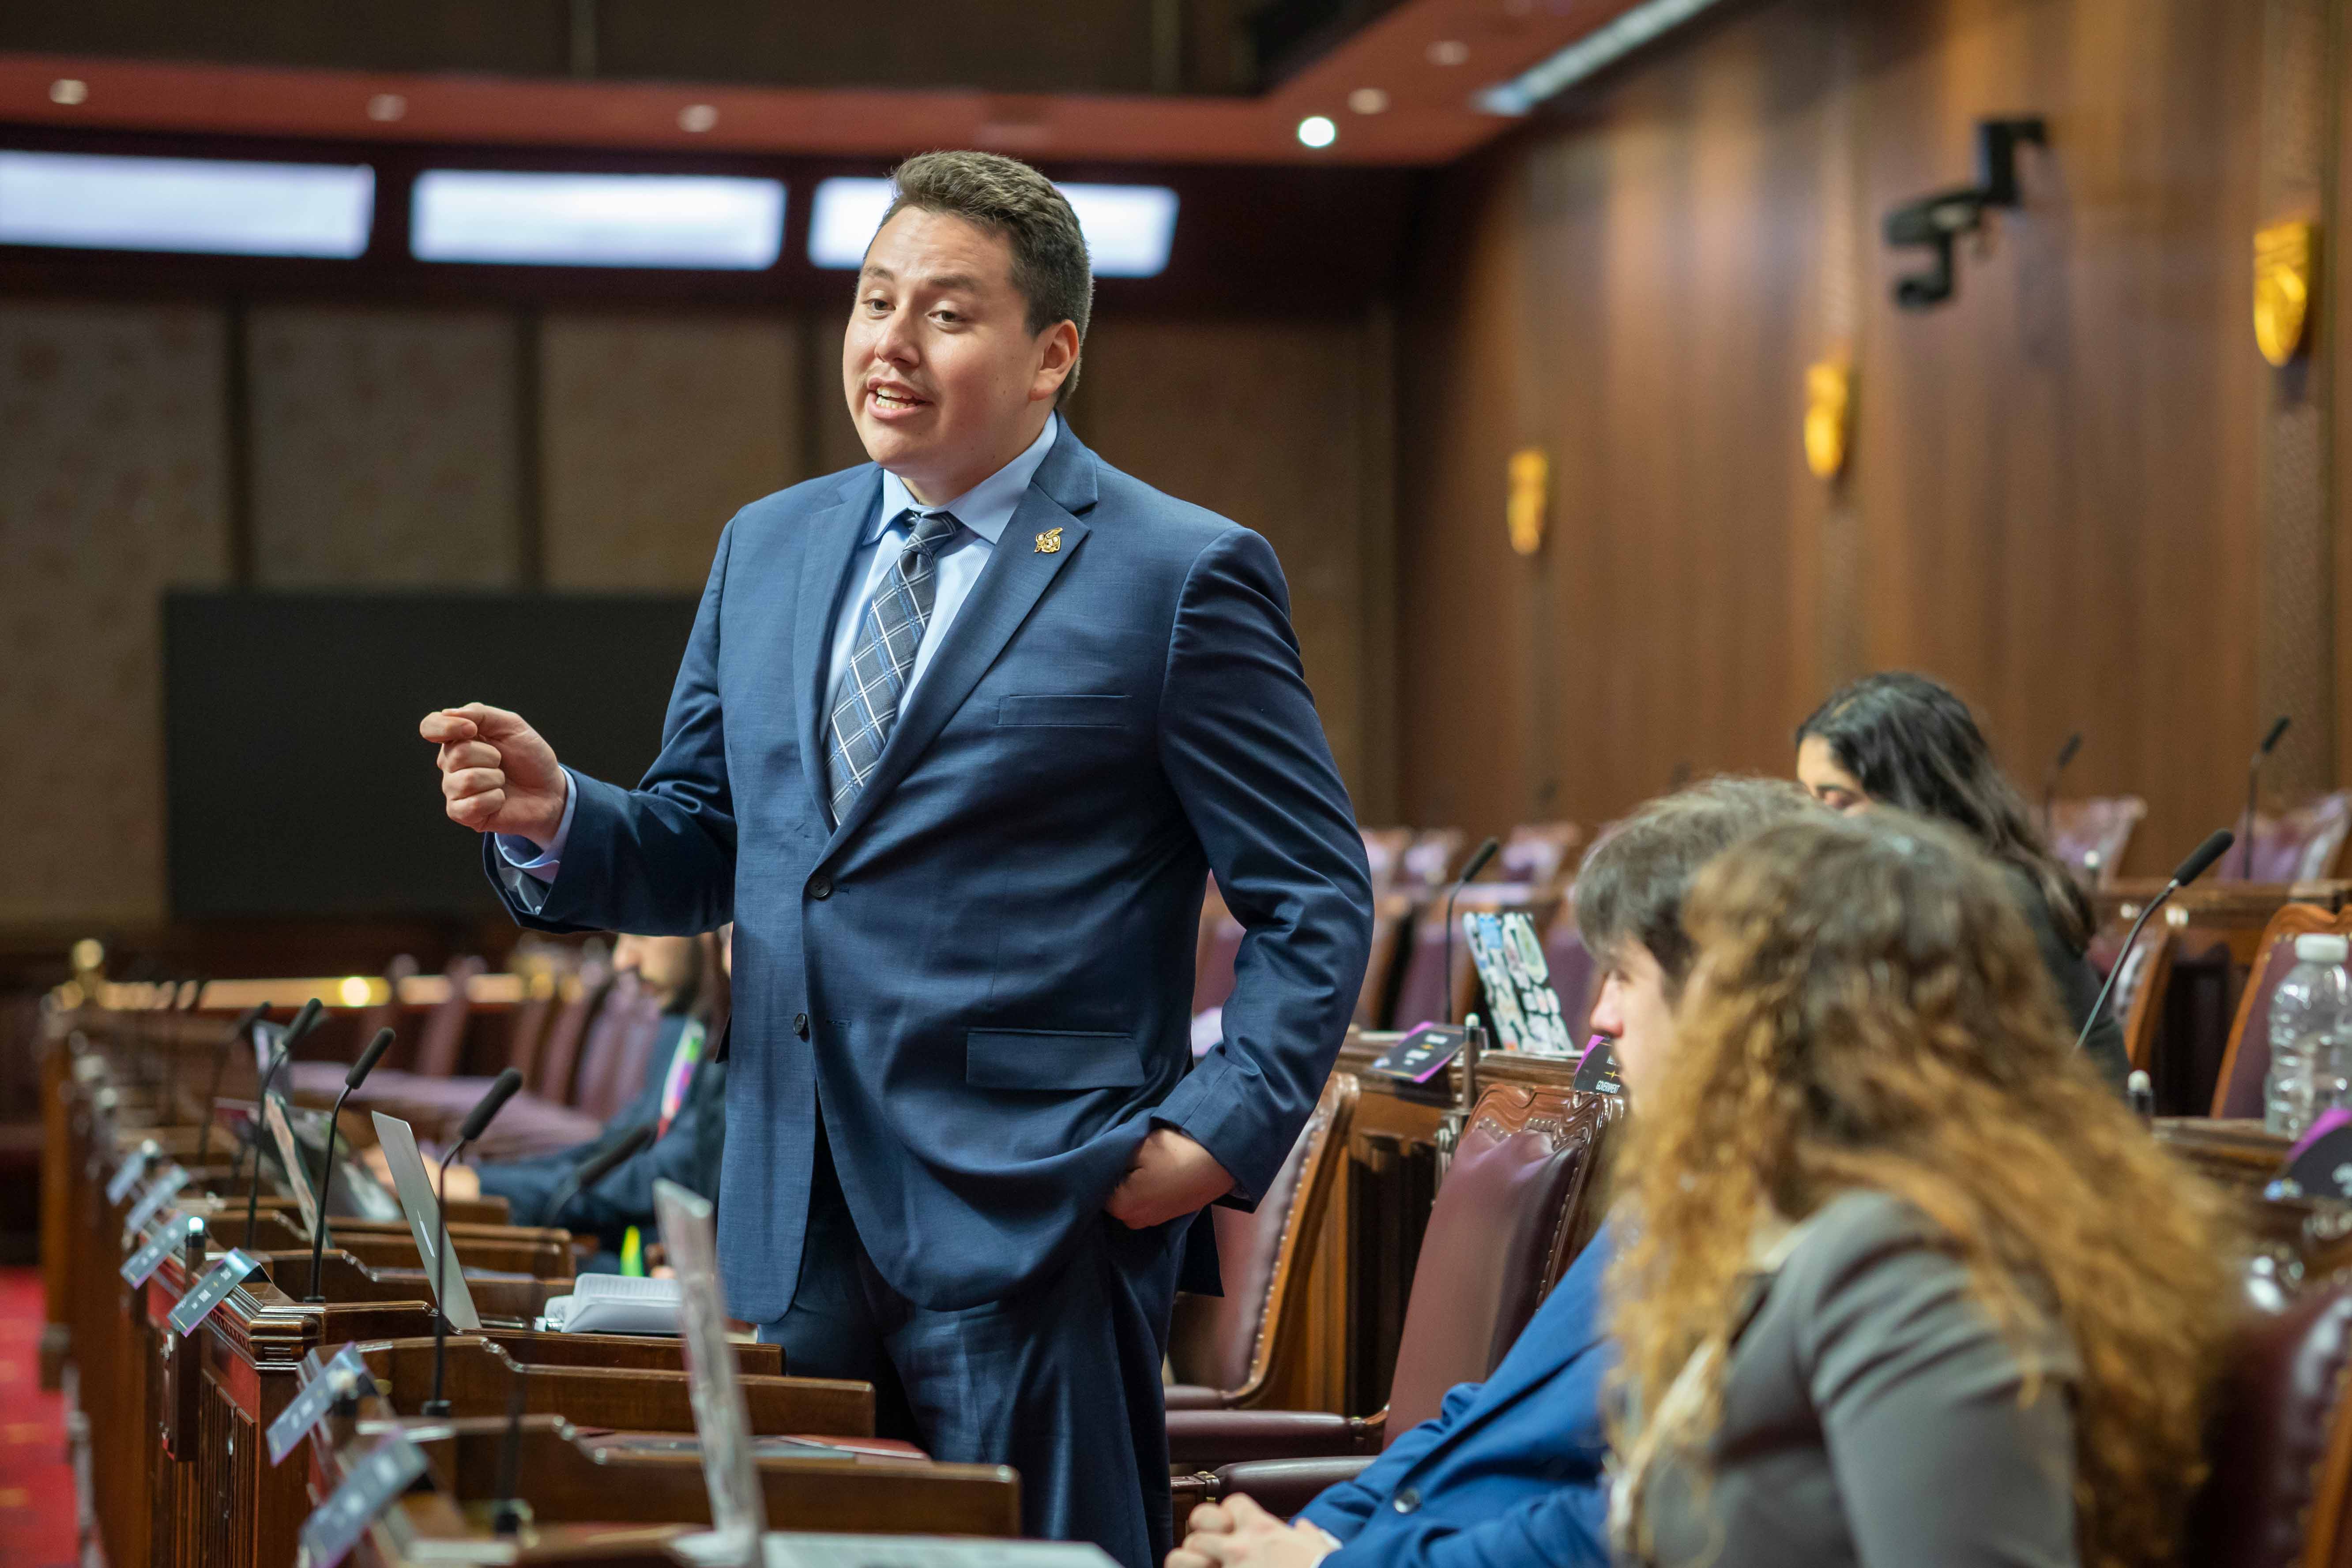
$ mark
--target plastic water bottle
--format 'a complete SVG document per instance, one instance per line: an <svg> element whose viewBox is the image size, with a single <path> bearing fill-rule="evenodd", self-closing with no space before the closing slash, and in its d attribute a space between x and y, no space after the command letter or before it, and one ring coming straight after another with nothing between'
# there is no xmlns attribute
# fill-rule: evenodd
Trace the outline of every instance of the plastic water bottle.
<svg viewBox="0 0 2352 1568"><path fill-rule="evenodd" d="M2347 938L2317 932L2295 939L2295 963L2273 996L2270 1012L2271 1067L2265 1088L2265 1129L2289 1138L2300 1136L2317 1116L2335 1106L2352 1104L2352 970L2347 970Z"/></svg>

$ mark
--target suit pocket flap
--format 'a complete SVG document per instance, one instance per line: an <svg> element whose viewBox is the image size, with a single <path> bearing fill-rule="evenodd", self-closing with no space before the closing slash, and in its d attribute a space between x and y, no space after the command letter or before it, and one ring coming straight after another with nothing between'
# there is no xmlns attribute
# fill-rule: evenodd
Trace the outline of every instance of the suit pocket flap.
<svg viewBox="0 0 2352 1568"><path fill-rule="evenodd" d="M1140 1052L1132 1036L1103 1032L1037 1031L972 1029L967 1033L967 1084L981 1088L1049 1090L1139 1087L1146 1081Z"/></svg>
<svg viewBox="0 0 2352 1568"><path fill-rule="evenodd" d="M1001 698L996 722L1001 726L1122 727L1128 723L1127 698L1118 694L1039 694L1035 695L1010 695Z"/></svg>

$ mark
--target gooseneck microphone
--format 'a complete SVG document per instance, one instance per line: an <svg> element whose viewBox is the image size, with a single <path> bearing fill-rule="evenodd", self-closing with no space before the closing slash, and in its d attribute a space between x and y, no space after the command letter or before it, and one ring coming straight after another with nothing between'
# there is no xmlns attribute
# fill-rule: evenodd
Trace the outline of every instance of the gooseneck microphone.
<svg viewBox="0 0 2352 1568"><path fill-rule="evenodd" d="M250 1248L257 1221L260 1149L268 1096L274 1079L286 1064L298 1042L316 1026L323 1014L323 1004L315 996L307 1001L288 1026L277 1051L259 1081L256 1098L255 1120L251 1131L251 1156L248 1172L248 1200L242 1247Z"/></svg>
<svg viewBox="0 0 2352 1568"><path fill-rule="evenodd" d="M261 1003L248 1009L231 1026L217 1047L204 1116L201 1122L195 1162L200 1168L205 1163L208 1152L209 1141L226 1066L234 1047L247 1037L250 1029L268 1016L268 1004Z"/></svg>
<svg viewBox="0 0 2352 1568"><path fill-rule="evenodd" d="M2045 773L2042 795L2044 837L2049 838L2054 836L2054 809L2061 775L2081 750L2084 737L2079 730L2069 734Z"/></svg>
<svg viewBox="0 0 2352 1568"><path fill-rule="evenodd" d="M2234 835L2228 829L2212 832L2179 867L2164 889L2143 910L2131 926L2074 1044L2079 1052L2103 1012L2110 994L2124 972L2134 944L2149 918L2176 892L2199 879L2234 843Z"/></svg>
<svg viewBox="0 0 2352 1568"><path fill-rule="evenodd" d="M309 1291L305 1302L324 1302L320 1279L328 1228L328 1201L333 1175L335 1150L341 1111L350 1094L359 1088L393 1043L396 1033L389 1026L381 1029L347 1073L344 1087L339 1094L331 1116L316 1198L317 1207Z"/></svg>
<svg viewBox="0 0 2352 1568"><path fill-rule="evenodd" d="M2241 860L2241 880L2252 880L2260 773L2264 763L2292 724L2291 715L2282 715L2277 718L2258 746L2250 762Z"/></svg>
<svg viewBox="0 0 2352 1568"><path fill-rule="evenodd" d="M593 1188L604 1176L653 1142L656 1131L652 1124L640 1123L618 1142L574 1169L561 1181L543 1215L543 1224L551 1226L560 1225L563 1209L583 1191Z"/></svg>
<svg viewBox="0 0 2352 1568"><path fill-rule="evenodd" d="M522 1074L511 1067L502 1070L461 1124L457 1141L440 1164L436 1187L436 1245L434 1261L436 1291L435 1349L431 1398L421 1407L423 1415L439 1417L450 1415L453 1408L443 1394L446 1357L447 1263L449 1250L446 1201L446 1173L467 1145L477 1140L508 1100L522 1087Z"/></svg>
<svg viewBox="0 0 2352 1568"><path fill-rule="evenodd" d="M1500 840L1490 836L1478 846L1460 874L1449 887L1444 912L1444 965L1442 976L1445 1006L1445 1022L1449 1026L1455 1022L1451 963L1453 947L1454 902L1462 888L1482 872L1499 851Z"/></svg>

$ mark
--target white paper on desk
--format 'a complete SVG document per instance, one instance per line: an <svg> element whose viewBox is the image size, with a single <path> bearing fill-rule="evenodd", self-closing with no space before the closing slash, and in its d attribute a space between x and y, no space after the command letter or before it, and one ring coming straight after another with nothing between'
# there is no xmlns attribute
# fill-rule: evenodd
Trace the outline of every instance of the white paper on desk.
<svg viewBox="0 0 2352 1568"><path fill-rule="evenodd" d="M653 1188L661 1237L677 1281L684 1352L715 1529L701 1540L698 1561L729 1568L755 1568L766 1527L763 1495L752 1450L748 1409L731 1342L728 1340L717 1271L713 1204L675 1183L657 1178Z"/></svg>
<svg viewBox="0 0 2352 1568"><path fill-rule="evenodd" d="M465 1332L478 1331L481 1324L463 1274L463 1267L453 1240L446 1277L447 1300L439 1299L445 1271L436 1266L439 1207L431 1181L426 1175L411 1125L405 1121L379 1111L371 1113L379 1142L383 1149L401 1205L408 1220L428 1284L451 1328Z"/></svg>
<svg viewBox="0 0 2352 1568"><path fill-rule="evenodd" d="M316 1235L319 1209L308 1179L307 1166L287 1116L283 1101L274 1093L266 1096L262 1109L265 1121L278 1151L299 1208L305 1236Z"/></svg>
<svg viewBox="0 0 2352 1568"><path fill-rule="evenodd" d="M763 1568L1115 1568L1114 1561L1092 1543L927 1536L828 1534L778 1531L767 1534L762 1542ZM693 1547L683 1542L677 1543L693 1555Z"/></svg>

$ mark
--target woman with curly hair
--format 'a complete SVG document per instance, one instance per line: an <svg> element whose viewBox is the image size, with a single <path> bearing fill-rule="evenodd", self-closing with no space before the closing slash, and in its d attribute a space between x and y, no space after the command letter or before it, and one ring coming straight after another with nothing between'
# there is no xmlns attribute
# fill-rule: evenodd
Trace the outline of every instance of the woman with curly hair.
<svg viewBox="0 0 2352 1568"><path fill-rule="evenodd" d="M2185 1502L2200 1479L2202 1396L2228 1321L2230 1294L2218 1196L2172 1162L2075 1057L2046 972L2001 875L1948 829L1892 811L1772 826L1725 853L1700 874L1684 910L1696 953L1668 1059L1628 1055L1622 1065L1635 1111L1620 1161L1630 1218L1610 1280L1622 1399L1610 1523L1622 1561L1659 1564L2057 1565L2133 1568L2170 1559Z"/></svg>

